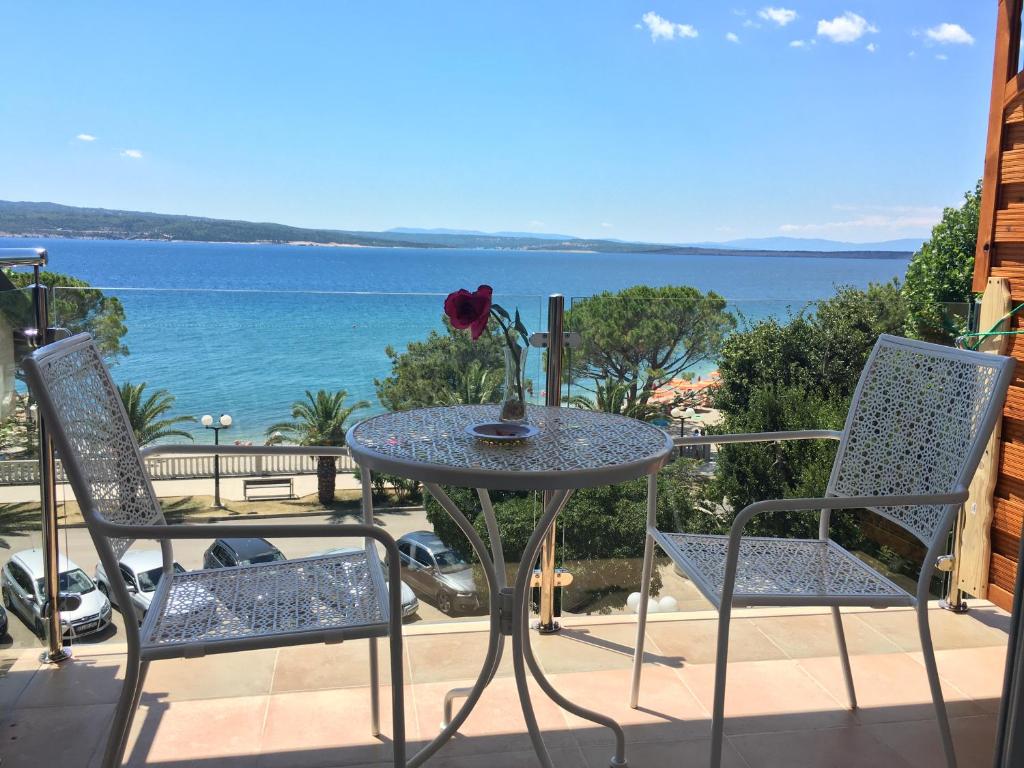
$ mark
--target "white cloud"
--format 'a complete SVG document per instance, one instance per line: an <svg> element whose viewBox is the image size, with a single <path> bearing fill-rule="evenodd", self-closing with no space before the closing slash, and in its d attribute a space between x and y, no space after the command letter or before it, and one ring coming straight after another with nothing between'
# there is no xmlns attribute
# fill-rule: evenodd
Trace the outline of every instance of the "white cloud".
<svg viewBox="0 0 1024 768"><path fill-rule="evenodd" d="M745 19L742 25L745 28L753 28L755 29L760 28L761 25L748 18L749 19Z"/></svg>
<svg viewBox="0 0 1024 768"><path fill-rule="evenodd" d="M81 133L76 135L76 139L85 142L91 142L95 141L97 137L93 135L85 133Z"/></svg>
<svg viewBox="0 0 1024 768"><path fill-rule="evenodd" d="M866 50L871 53L873 53L877 51L877 47L875 43L871 42L873 43L868 43L866 46Z"/></svg>
<svg viewBox="0 0 1024 768"><path fill-rule="evenodd" d="M937 26L926 30L925 34L929 40L941 44L950 44L973 45L974 39L960 24L948 23L942 23Z"/></svg>
<svg viewBox="0 0 1024 768"><path fill-rule="evenodd" d="M817 34L828 38L836 43L853 43L867 33L877 33L878 29L864 18L852 12L846 12L842 15L836 17L830 21L826 20L819 20L817 26Z"/></svg>
<svg viewBox="0 0 1024 768"><path fill-rule="evenodd" d="M942 208L914 206L832 206L838 210L863 211L861 215L849 219L822 223L784 224L779 227L780 232L792 234L796 233L839 236L845 235L856 237L858 232L870 230L882 235L893 234L903 231L924 230L931 227L941 218Z"/></svg>
<svg viewBox="0 0 1024 768"><path fill-rule="evenodd" d="M728 32L725 36L726 40L733 43L739 43L740 41L739 37L733 32Z"/></svg>
<svg viewBox="0 0 1024 768"><path fill-rule="evenodd" d="M135 149L122 149L119 156L132 159L140 159L143 157L143 153L139 150Z"/></svg>
<svg viewBox="0 0 1024 768"><path fill-rule="evenodd" d="M780 7L765 7L758 11L758 16L764 20L773 22L781 27L785 26L795 20L798 16L797 11Z"/></svg>
<svg viewBox="0 0 1024 768"><path fill-rule="evenodd" d="M600 225L603 228L608 229L613 227L612 223L606 222L601 222Z"/></svg>
<svg viewBox="0 0 1024 768"><path fill-rule="evenodd" d="M807 45L806 41L799 39L790 42L788 47L797 48L803 48Z"/></svg>
<svg viewBox="0 0 1024 768"><path fill-rule="evenodd" d="M672 22L660 16L652 10L642 15L642 21L650 31L652 42L660 39L671 40L677 38L694 38L698 36L698 31L691 25Z"/></svg>
<svg viewBox="0 0 1024 768"><path fill-rule="evenodd" d="M936 60L944 61L948 60L948 56L944 53L940 53L935 55Z"/></svg>

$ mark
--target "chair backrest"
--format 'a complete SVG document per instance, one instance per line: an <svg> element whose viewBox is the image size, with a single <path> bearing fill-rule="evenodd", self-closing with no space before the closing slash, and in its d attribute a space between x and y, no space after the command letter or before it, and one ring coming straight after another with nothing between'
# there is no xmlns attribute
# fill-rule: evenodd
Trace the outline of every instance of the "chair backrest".
<svg viewBox="0 0 1024 768"><path fill-rule="evenodd" d="M144 525L166 522L148 476L119 393L95 344L89 334L80 334L43 347L31 354L23 363L29 387L50 432L85 518L96 538L96 516L109 523ZM132 545L132 539L109 538L109 543L118 559Z"/></svg>
<svg viewBox="0 0 1024 768"><path fill-rule="evenodd" d="M951 348L882 334L869 357L855 392L826 493L831 496L939 494L969 486L1000 412L1013 372L1014 358ZM949 533L957 508L955 504L870 508L909 531L928 546Z"/></svg>

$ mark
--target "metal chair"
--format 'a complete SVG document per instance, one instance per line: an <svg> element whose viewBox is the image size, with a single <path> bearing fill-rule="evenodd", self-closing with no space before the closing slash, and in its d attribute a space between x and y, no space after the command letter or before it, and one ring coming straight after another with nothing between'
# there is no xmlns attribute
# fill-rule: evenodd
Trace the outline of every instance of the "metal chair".
<svg viewBox="0 0 1024 768"><path fill-rule="evenodd" d="M654 543L661 547L719 612L719 621L712 723L711 768L720 767L730 615L733 607L762 606L831 606L851 709L857 705L839 606L916 606L924 660L948 766L955 768L955 756L932 645L927 612L930 580L952 525L1002 407L1013 372L1014 359L882 335L869 356L855 392L844 429L709 436L688 439L686 443L737 443L799 439L835 439L840 442L825 497L760 501L740 510L727 537L658 531L653 510L649 510L630 706L637 706ZM860 561L828 537L831 511L867 508L901 526L928 547L914 596ZM819 538L809 540L742 536L744 527L756 514L802 510L820 510Z"/></svg>
<svg viewBox="0 0 1024 768"><path fill-rule="evenodd" d="M167 525L117 390L90 336L81 334L36 350L23 364L27 380L53 438L117 601L124 613L127 656L124 685L113 718L102 765L107 768L120 765L151 660L198 657L207 654L363 638L370 638L372 730L379 735L379 702L376 637L390 637L394 766L405 767L405 747L399 557L392 537L375 527L364 497L364 522L357 525ZM364 537L363 551L219 569L175 573L171 543L172 539L210 539L223 536L312 537ZM163 559L163 575L140 627L117 562L135 539L159 540ZM183 452L339 455L343 449L314 447L182 446ZM390 592L385 582L374 539L387 550Z"/></svg>

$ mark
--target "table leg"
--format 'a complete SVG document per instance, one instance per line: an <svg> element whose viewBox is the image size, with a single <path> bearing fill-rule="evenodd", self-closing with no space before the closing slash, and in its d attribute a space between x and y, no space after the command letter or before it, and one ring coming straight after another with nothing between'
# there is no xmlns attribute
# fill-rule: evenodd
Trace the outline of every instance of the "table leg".
<svg viewBox="0 0 1024 768"><path fill-rule="evenodd" d="M582 718L611 729L615 735L616 749L609 763L612 768L627 766L624 733L620 725L608 716L589 710L570 701L560 694L546 678L533 654L529 636L527 604L526 596L535 562L545 535L551 525L570 497L572 491L559 491L552 496L525 549L516 580L513 597L514 604L513 657L517 685L524 714L535 750L544 768L551 768L551 762L537 725L528 689L524 664L529 666L531 673L545 694L563 708Z"/></svg>
<svg viewBox="0 0 1024 768"><path fill-rule="evenodd" d="M468 690L466 700L456 714L450 718L436 737L408 761L409 768L416 768L438 751L463 723L477 703L484 689L489 684L499 661L504 638L501 631L501 589L504 584L497 581L495 563L491 561L487 548L475 529L446 493L436 484L425 483L424 486L452 518L467 537L481 562L487 583L490 601L490 623L488 648L480 674L472 687Z"/></svg>

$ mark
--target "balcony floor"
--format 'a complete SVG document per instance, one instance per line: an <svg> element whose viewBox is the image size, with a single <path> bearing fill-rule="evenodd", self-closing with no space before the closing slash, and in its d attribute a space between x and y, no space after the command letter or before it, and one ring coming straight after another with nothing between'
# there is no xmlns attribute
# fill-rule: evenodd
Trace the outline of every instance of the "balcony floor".
<svg viewBox="0 0 1024 768"><path fill-rule="evenodd" d="M861 709L849 712L829 614L815 611L741 611L733 626L727 702L725 766L740 768L873 766L930 768L943 762L911 611L892 609L885 611L843 612ZM382 689L383 740L370 737L366 641L334 646L313 646L152 663L126 756L126 765L322 768L390 765L388 688ZM531 638L552 683L571 699L615 717L626 728L628 760L633 768L707 765L715 626L714 616L696 612L686 618L652 616L639 711L627 707L634 625L625 617L573 618L559 635ZM97 765L122 675L118 645L78 646L74 660L60 666L40 666L36 651L0 651L0 760L4 768L49 765L87 768ZM931 622L961 767L991 764L1006 645L1007 614L976 600L970 613L962 617L934 608ZM407 723L411 753L439 728L444 692L454 684L467 684L480 668L486 636L477 623L410 627L406 641ZM448 768L500 768L536 765L517 700L508 659L463 728L427 765ZM605 767L613 749L609 733L562 711L534 688L536 711L555 765L566 768Z"/></svg>

